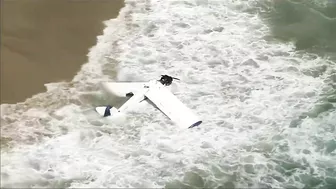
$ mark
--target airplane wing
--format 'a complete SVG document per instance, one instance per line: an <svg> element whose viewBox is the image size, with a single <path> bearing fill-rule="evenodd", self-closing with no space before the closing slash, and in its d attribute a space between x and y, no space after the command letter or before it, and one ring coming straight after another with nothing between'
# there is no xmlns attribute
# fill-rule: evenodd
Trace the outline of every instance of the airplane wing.
<svg viewBox="0 0 336 189"><path fill-rule="evenodd" d="M107 91L117 96L122 97L126 97L126 94L131 92L132 93L134 94L142 90L144 87L148 82L104 82L103 84L102 82L102 87Z"/></svg>
<svg viewBox="0 0 336 189"><path fill-rule="evenodd" d="M145 88L148 84L148 82L105 82L100 85L106 90L106 91L120 97L126 97L126 94L131 93L135 94L139 92ZM170 86L165 86L170 89L171 89Z"/></svg>
<svg viewBox="0 0 336 189"><path fill-rule="evenodd" d="M197 116L174 95L166 88L162 84L158 82L155 82L150 84L149 89L144 95L151 101L168 117L173 121L179 125L183 126L184 127L191 128L200 125L202 122Z"/></svg>

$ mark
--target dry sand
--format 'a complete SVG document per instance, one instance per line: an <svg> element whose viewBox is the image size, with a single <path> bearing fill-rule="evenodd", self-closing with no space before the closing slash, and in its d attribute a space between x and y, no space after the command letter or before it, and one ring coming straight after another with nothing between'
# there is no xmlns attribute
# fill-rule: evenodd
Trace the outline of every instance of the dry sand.
<svg viewBox="0 0 336 189"><path fill-rule="evenodd" d="M21 102L35 94L45 91L44 83L55 82L65 80L71 80L75 74L79 71L81 65L87 62L87 54L90 48L96 44L96 36L101 35L104 27L102 21L116 17L120 9L123 5L123 0L1 0L1 97L1 103L14 103Z"/></svg>

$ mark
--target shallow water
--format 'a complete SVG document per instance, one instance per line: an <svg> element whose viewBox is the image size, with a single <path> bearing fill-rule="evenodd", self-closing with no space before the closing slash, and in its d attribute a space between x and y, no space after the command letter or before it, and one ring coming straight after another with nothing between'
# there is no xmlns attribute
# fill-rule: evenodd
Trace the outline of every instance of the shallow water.
<svg viewBox="0 0 336 189"><path fill-rule="evenodd" d="M332 59L310 51L298 50L293 42L283 42L269 37L273 34L269 24L257 11L263 11L255 1L198 1L126 1L126 6L117 19L107 21L103 36L99 36L97 44L89 54L89 61L70 83L50 84L48 92L40 94L21 104L11 105L2 105L2 136L12 139L5 144L17 146L6 152L2 152L1 165L2 187L109 187L222 188L261 188L331 188L336 184L335 132L336 119L335 104L335 63ZM92 106L119 102L101 91L98 84L103 81L116 80L146 80L157 78L163 73L181 78L174 85L178 90L176 96L203 118L203 124L193 129L180 129L149 105L142 111L131 112L120 120L101 119L92 110Z"/></svg>
<svg viewBox="0 0 336 189"><path fill-rule="evenodd" d="M23 102L34 94L45 91L44 83L63 81L71 81L74 75L79 71L82 64L86 63L89 50L96 42L96 36L101 34L104 27L102 21L108 19L116 17L120 8L123 6L122 0L107 1L103 0L93 1L77 1L59 0L55 1L35 0L3 0L1 3L1 70L1 94L0 103L12 103Z"/></svg>

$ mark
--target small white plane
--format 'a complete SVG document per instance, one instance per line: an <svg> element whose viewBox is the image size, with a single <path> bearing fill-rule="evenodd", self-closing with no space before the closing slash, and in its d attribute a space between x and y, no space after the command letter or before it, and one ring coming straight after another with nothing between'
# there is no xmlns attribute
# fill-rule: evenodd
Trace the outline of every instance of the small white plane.
<svg viewBox="0 0 336 189"><path fill-rule="evenodd" d="M105 89L115 95L121 97L126 97L130 98L119 108L116 108L110 105L96 107L95 109L97 113L104 117L113 116L121 112L125 112L133 106L144 101L150 101L168 117L174 122L178 125L189 128L195 127L201 124L203 122L197 116L174 95L171 92L167 87L172 84L173 79L179 80L178 78L174 78L170 76L166 75L162 75L160 80L151 80L147 82L106 82L102 84Z"/></svg>

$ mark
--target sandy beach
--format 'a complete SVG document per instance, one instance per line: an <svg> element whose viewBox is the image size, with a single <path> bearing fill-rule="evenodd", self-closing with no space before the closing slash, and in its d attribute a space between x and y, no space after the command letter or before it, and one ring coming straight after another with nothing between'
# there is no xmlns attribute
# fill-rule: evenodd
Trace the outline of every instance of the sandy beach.
<svg viewBox="0 0 336 189"><path fill-rule="evenodd" d="M1 104L6 103L14 103L21 102L35 94L45 91L44 83L56 82L66 80L71 80L83 63L87 63L87 54L90 48L96 44L96 35L101 35L104 27L102 21L116 17L123 5L123 0L89 0L85 1L65 0L5 0L1 2L1 92Z"/></svg>

